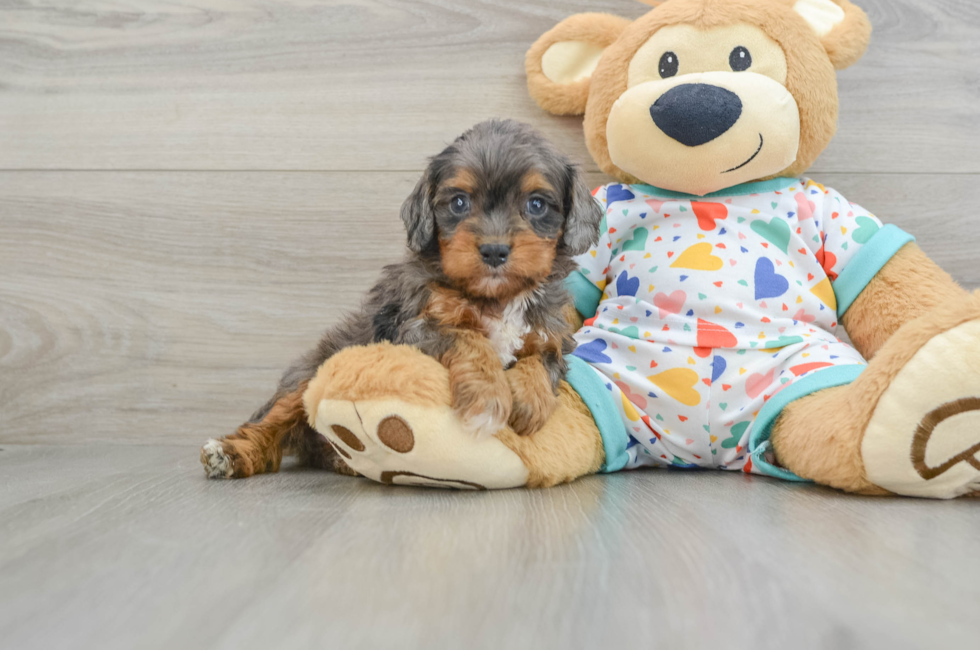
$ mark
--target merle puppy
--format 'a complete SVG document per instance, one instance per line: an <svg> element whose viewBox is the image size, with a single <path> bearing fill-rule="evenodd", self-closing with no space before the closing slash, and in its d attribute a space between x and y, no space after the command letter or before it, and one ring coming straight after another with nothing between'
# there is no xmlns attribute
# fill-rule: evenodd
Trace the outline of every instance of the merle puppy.
<svg viewBox="0 0 980 650"><path fill-rule="evenodd" d="M528 435L541 428L557 406L557 386L567 369L563 356L575 347L564 312L572 304L562 282L575 266L571 257L585 252L597 239L602 212L574 165L531 127L511 120L494 120L474 126L433 159L400 213L408 234L408 254L403 262L386 267L361 309L325 334L317 346L285 371L275 395L232 435L207 442L200 455L209 477L233 478L278 470L283 453L295 453L304 464L350 472L326 439L308 426L301 395L323 362L343 348L387 341L414 346L443 363L449 371L454 406L464 424L477 435L489 435L508 424L519 434Z"/></svg>

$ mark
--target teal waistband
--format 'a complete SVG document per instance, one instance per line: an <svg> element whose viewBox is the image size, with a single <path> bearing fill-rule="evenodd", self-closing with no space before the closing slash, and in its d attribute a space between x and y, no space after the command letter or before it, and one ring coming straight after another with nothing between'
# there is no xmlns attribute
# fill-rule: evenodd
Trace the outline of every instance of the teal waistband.
<svg viewBox="0 0 980 650"><path fill-rule="evenodd" d="M618 471L624 468L628 461L627 447L629 438L617 408L605 383L596 371L584 361L571 355L565 357L569 367L566 380L579 395L591 412L601 435L605 454L605 462L598 472L607 473Z"/></svg>
<svg viewBox="0 0 980 650"><path fill-rule="evenodd" d="M842 317L848 309L877 274L903 246L916 240L912 236L893 225L889 224L880 228L849 262L832 285L836 297L838 317Z"/></svg>
<svg viewBox="0 0 980 650"><path fill-rule="evenodd" d="M815 371L784 389L767 401L760 411L753 424L749 442L749 450L753 465L767 475L787 480L803 482L808 481L785 469L777 467L767 461L765 455L771 448L770 440L772 429L778 417L789 404L796 400L825 389L852 383L866 369L865 365L845 365L825 368Z"/></svg>

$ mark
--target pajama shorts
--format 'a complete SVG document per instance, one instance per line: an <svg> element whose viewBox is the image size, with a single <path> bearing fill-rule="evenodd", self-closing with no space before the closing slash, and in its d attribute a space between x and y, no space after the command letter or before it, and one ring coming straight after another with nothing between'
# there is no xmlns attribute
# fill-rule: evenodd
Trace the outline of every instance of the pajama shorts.
<svg viewBox="0 0 980 650"><path fill-rule="evenodd" d="M603 472L642 467L699 467L742 471L799 480L775 462L768 440L775 420L788 403L817 391L851 383L867 365L860 353L836 336L840 317L880 269L912 238L893 226L884 226L865 210L807 178L783 178L736 187L708 197L689 197L645 185L606 185L594 192L606 212L599 243L577 259L580 267L567 284L586 323L575 335L578 348L570 359L569 381L593 412L607 453Z"/></svg>

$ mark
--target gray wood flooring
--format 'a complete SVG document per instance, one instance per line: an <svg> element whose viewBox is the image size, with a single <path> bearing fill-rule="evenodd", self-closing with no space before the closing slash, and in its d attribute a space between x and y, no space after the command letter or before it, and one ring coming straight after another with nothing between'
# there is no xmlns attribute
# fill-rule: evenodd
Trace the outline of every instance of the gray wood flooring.
<svg viewBox="0 0 980 650"><path fill-rule="evenodd" d="M0 646L11 650L177 648L976 648L976 608L980 595L975 563L980 527L976 502L937 503L852 497L821 489L737 475L656 471L587 479L551 490L515 490L479 494L390 487L303 469L237 482L205 481L191 447L92 445L80 446L3 446L0 463Z"/></svg>
<svg viewBox="0 0 980 650"><path fill-rule="evenodd" d="M360 298L382 264L400 255L403 240L396 211L429 157L470 124L495 115L532 122L585 166L595 185L605 181L585 150L579 119L547 116L532 103L524 87L523 53L535 38L569 13L598 10L636 17L647 9L633 0L249 0L0 0L0 648L611 647L976 647L975 614L980 603L980 502L946 504L852 498L821 489L737 476L651 472L592 479L547 491L470 495L382 487L321 473L294 471L237 483L208 483L197 465L196 444L231 430L268 394L283 366ZM980 288L980 215L980 4L974 0L859 0L876 26L871 52L841 76L840 134L810 174L907 231L966 287Z"/></svg>

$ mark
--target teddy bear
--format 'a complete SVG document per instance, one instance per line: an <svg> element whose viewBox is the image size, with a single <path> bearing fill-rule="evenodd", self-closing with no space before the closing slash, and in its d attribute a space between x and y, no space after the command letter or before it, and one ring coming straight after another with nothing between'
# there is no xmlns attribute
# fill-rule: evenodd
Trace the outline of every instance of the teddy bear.
<svg viewBox="0 0 980 650"><path fill-rule="evenodd" d="M847 0L665 0L634 22L606 14L574 14L540 37L526 54L529 93L544 110L557 115L582 115L587 148L601 169L616 180L593 193L605 212L598 244L577 259L579 268L568 280L580 323L557 410L541 431L526 437L507 429L481 439L466 432L453 412L446 368L412 348L387 344L345 350L324 363L303 397L311 425L331 441L355 472L382 483L477 489L550 486L586 475L646 467L711 468L816 483L859 494L945 498L980 495L980 296L963 290L902 231L804 174L835 134L838 106L836 71L856 63L868 47L872 27L863 11ZM335 431L352 432L356 440L342 440ZM851 342L837 338L841 326Z"/></svg>

